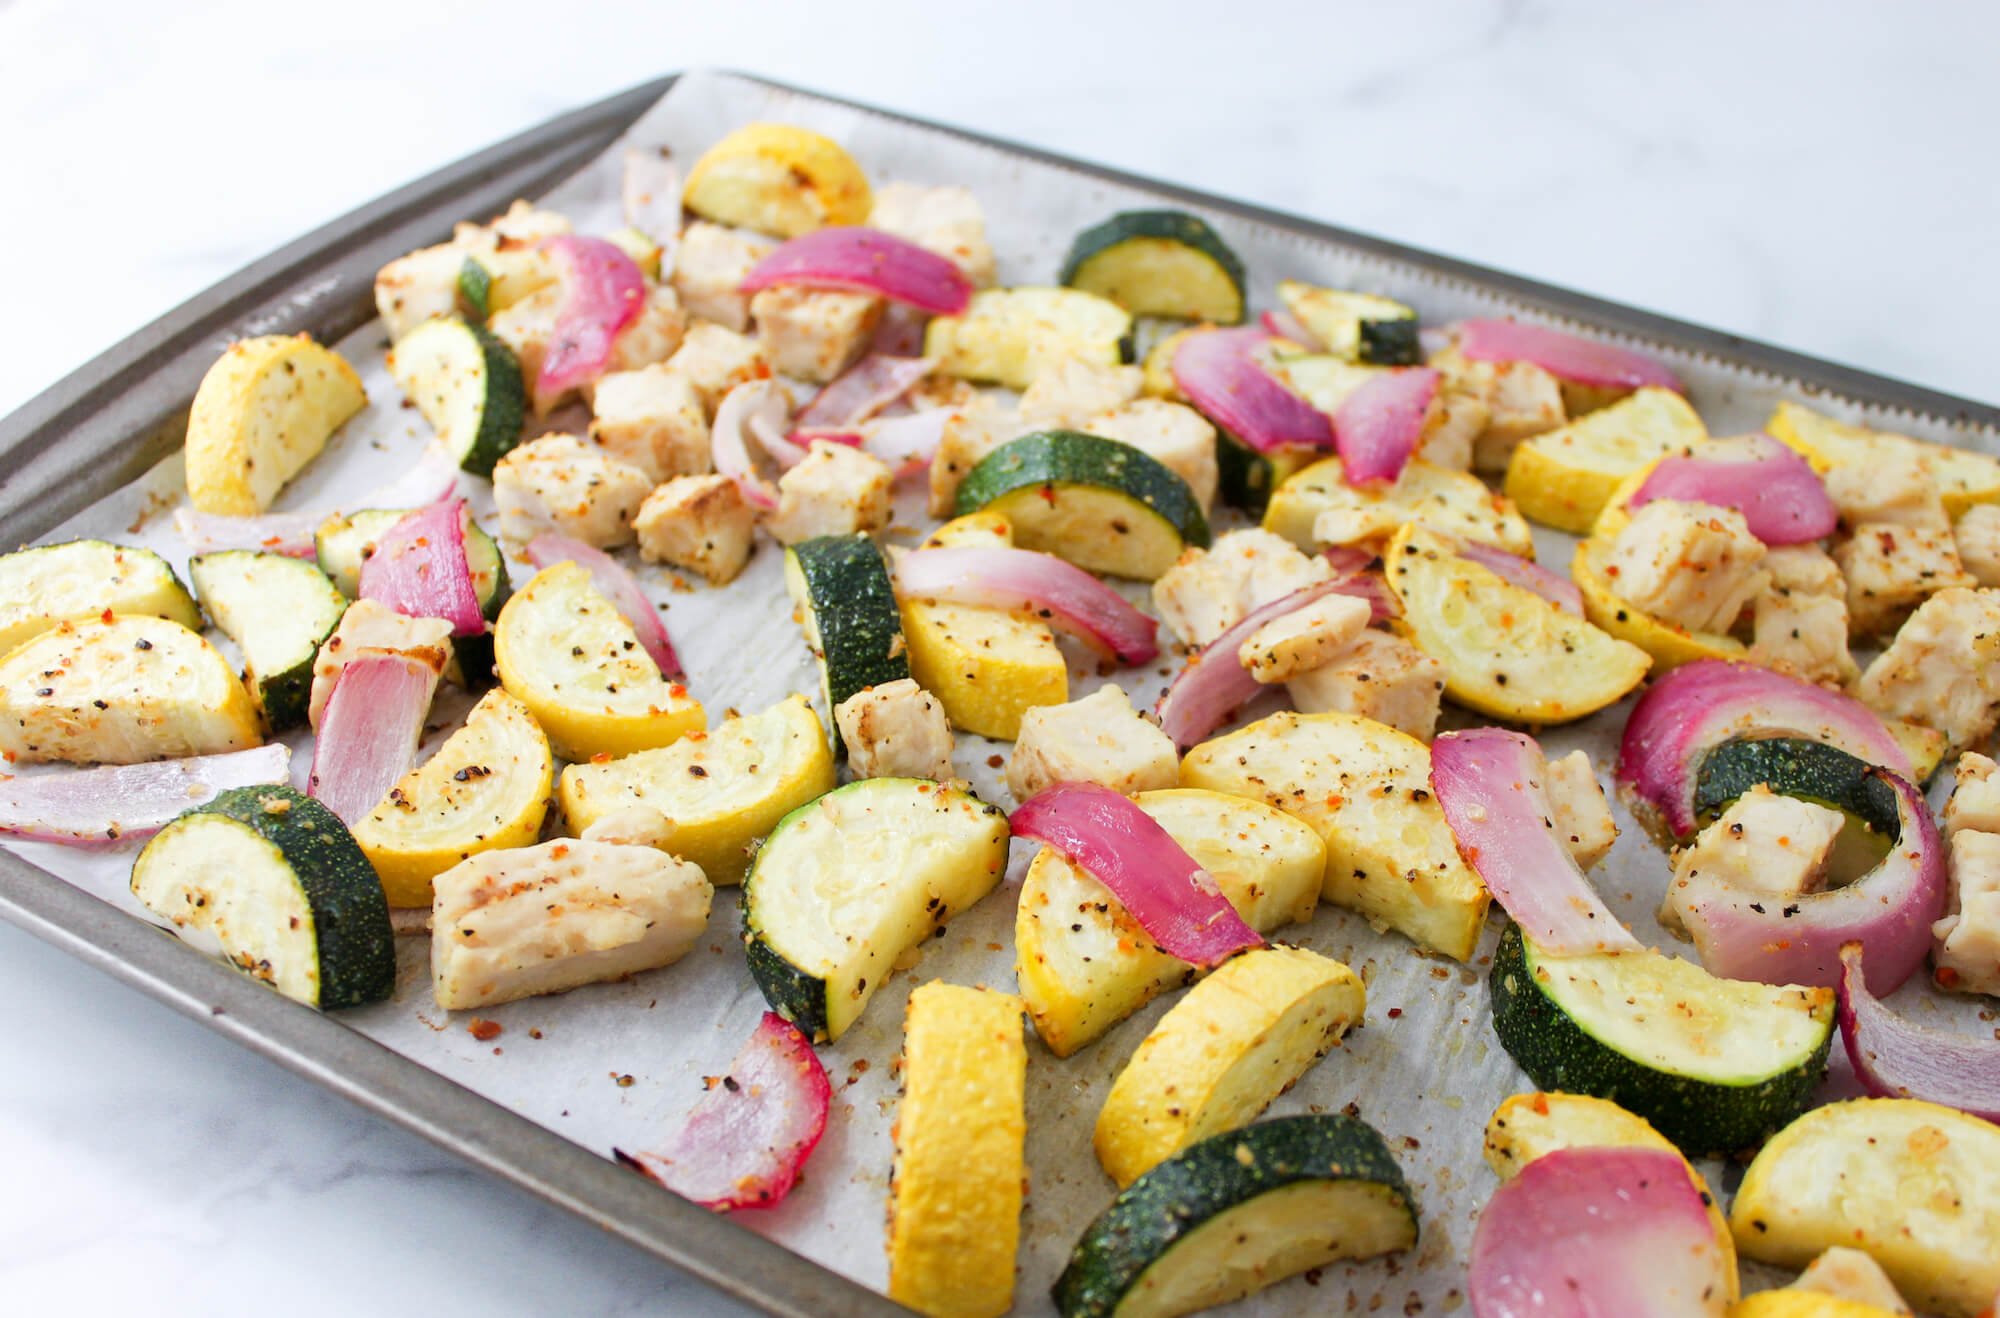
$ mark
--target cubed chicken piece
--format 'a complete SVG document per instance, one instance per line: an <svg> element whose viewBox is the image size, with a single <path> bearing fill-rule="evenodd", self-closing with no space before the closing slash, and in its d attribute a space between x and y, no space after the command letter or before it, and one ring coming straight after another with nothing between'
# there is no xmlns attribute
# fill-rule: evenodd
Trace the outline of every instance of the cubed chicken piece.
<svg viewBox="0 0 2000 1318"><path fill-rule="evenodd" d="M629 372L664 362L672 357L684 341L688 320L672 287L656 286L649 290L639 315L614 338L609 363L609 372ZM594 389L599 381L592 381L585 388L586 401L594 401Z"/></svg>
<svg viewBox="0 0 2000 1318"><path fill-rule="evenodd" d="M750 323L750 296L739 289L752 267L775 247L773 241L755 233L697 220L686 227L676 253L672 282L689 317L714 323L739 334L747 330Z"/></svg>
<svg viewBox="0 0 2000 1318"><path fill-rule="evenodd" d="M1483 397L1489 409L1488 423L1474 444L1474 468L1482 472L1504 472L1515 449L1525 440L1561 427L1567 420L1560 383L1548 370L1529 362L1483 363L1473 364L1484 369L1473 376L1484 383Z"/></svg>
<svg viewBox="0 0 2000 1318"><path fill-rule="evenodd" d="M1766 552L1740 512L1711 505L1659 499L1640 508L1616 539L1605 570L1618 596L1649 615L1691 631L1728 633L1742 609L1768 582L1759 567Z"/></svg>
<svg viewBox="0 0 2000 1318"><path fill-rule="evenodd" d="M1580 867L1589 869L1604 857L1614 844L1619 832L1589 756L1580 749L1562 757L1548 761L1544 784L1552 806L1554 831Z"/></svg>
<svg viewBox="0 0 2000 1318"><path fill-rule="evenodd" d="M1846 589L1838 564L1825 550L1815 545L1799 545L1768 548L1761 567L1769 574L1771 589L1798 595L1830 595L1844 598Z"/></svg>
<svg viewBox="0 0 2000 1318"><path fill-rule="evenodd" d="M559 992L671 964L689 951L705 930L714 891L699 867L652 847L560 838L532 847L481 852L436 877L432 915L432 971L436 1003L446 1010L485 1008L530 996Z"/></svg>
<svg viewBox="0 0 2000 1318"><path fill-rule="evenodd" d="M1019 734L1006 768L1006 783L1017 801L1024 801L1053 782L1093 782L1127 795L1177 786L1179 769L1178 753L1171 739L1152 721L1133 708L1123 688L1109 683L1087 697L1060 705L1029 708L1022 715Z"/></svg>
<svg viewBox="0 0 2000 1318"><path fill-rule="evenodd" d="M1372 612L1368 602L1349 595L1330 594L1263 624L1240 645L1238 659L1260 684L1279 684L1334 661L1366 628Z"/></svg>
<svg viewBox="0 0 2000 1318"><path fill-rule="evenodd" d="M1333 662L1291 680L1286 686L1294 704L1301 712L1346 712L1370 718L1428 742L1434 733L1444 687L1444 666L1411 643L1381 630L1366 630Z"/></svg>
<svg viewBox="0 0 2000 1318"><path fill-rule="evenodd" d="M1991 732L2000 716L2000 591L1954 588L1932 595L1906 620L1889 646L1868 667L1855 690L1859 699L1879 713L1917 722L1944 734L1954 748L1973 746Z"/></svg>
<svg viewBox="0 0 2000 1318"><path fill-rule="evenodd" d="M1212 507L1218 486L1217 439L1215 428L1193 408L1160 399L1138 399L1095 417L1083 427L1089 433L1126 443L1145 452L1184 479L1205 511Z"/></svg>
<svg viewBox="0 0 2000 1318"><path fill-rule="evenodd" d="M1825 888L1826 864L1845 822L1837 810L1776 793L1760 784L1736 800L1688 846L1677 852L1663 920L1670 911L1678 920L1679 903L1697 874L1717 878L1733 888L1750 889L1777 899L1796 898Z"/></svg>
<svg viewBox="0 0 2000 1318"><path fill-rule="evenodd" d="M1951 891L1947 913L1934 924L1934 982L1948 990L2000 996L2000 834L1964 829L1951 836Z"/></svg>
<svg viewBox="0 0 2000 1318"><path fill-rule="evenodd" d="M895 181L875 189L869 225L909 240L956 263L978 288L993 285L996 271L994 255L986 236L984 214L975 196L962 186L926 186Z"/></svg>
<svg viewBox="0 0 2000 1318"><path fill-rule="evenodd" d="M1209 644L1253 610L1330 576L1332 568L1324 558L1307 555L1281 536L1256 528L1230 532L1216 539L1210 549L1189 548L1153 585L1152 596L1157 614L1186 645L1197 647Z"/></svg>
<svg viewBox="0 0 2000 1318"><path fill-rule="evenodd" d="M1143 373L1138 367L1102 365L1063 357L1040 370L1020 397L1019 411L1023 424L1034 429L1064 428L1081 429L1093 418L1138 399L1143 385Z"/></svg>
<svg viewBox="0 0 2000 1318"><path fill-rule="evenodd" d="M847 751L849 767L857 778L904 777L949 780L955 775L952 762L953 734L941 701L909 678L863 689L841 703L834 715Z"/></svg>
<svg viewBox="0 0 2000 1318"><path fill-rule="evenodd" d="M1949 527L1939 488L1930 468L1917 451L1883 445L1867 462L1848 462L1833 467L1824 477L1827 491L1846 525L1856 529L1866 525L1889 525L1938 531Z"/></svg>
<svg viewBox="0 0 2000 1318"><path fill-rule="evenodd" d="M1980 586L1991 587L2000 586L2000 505L1978 504L1966 510L1953 528L1955 546L1964 569Z"/></svg>
<svg viewBox="0 0 2000 1318"><path fill-rule="evenodd" d="M636 803L611 809L591 822L579 835L585 841L635 846L655 846L663 849L674 828L673 822L661 811L651 806Z"/></svg>
<svg viewBox="0 0 2000 1318"><path fill-rule="evenodd" d="M344 666L361 658L394 654L419 660L441 676L452 656L452 624L444 619L408 617L376 601L361 598L348 606L334 632L322 644L314 660L308 715L309 724L316 730L327 701Z"/></svg>
<svg viewBox="0 0 2000 1318"><path fill-rule="evenodd" d="M633 542L631 522L654 484L645 472L572 434L553 433L515 448L499 461L493 473L493 490L504 540L521 544L544 532L561 533L598 548L612 548Z"/></svg>
<svg viewBox="0 0 2000 1318"><path fill-rule="evenodd" d="M2000 763L1979 752L1965 751L1956 764L1953 791L1942 813L1942 821L1947 835L1963 830L2000 833Z"/></svg>
<svg viewBox="0 0 2000 1318"><path fill-rule="evenodd" d="M1023 423L1014 407L994 394L983 393L974 396L970 403L954 410L945 422L942 437L928 469L930 515L943 518L954 516L957 488L974 467L1000 445L1024 433Z"/></svg>
<svg viewBox="0 0 2000 1318"><path fill-rule="evenodd" d="M488 322L489 330L511 350L518 362L533 413L543 416L572 394L573 390L546 391L537 387L540 371L554 334L566 293L560 285L552 283L491 316Z"/></svg>
<svg viewBox="0 0 2000 1318"><path fill-rule="evenodd" d="M771 376L772 368L761 343L756 339L711 323L697 322L689 328L680 347L668 361L669 368L681 375L694 387L711 419L722 397L738 385Z"/></svg>
<svg viewBox="0 0 2000 1318"><path fill-rule="evenodd" d="M597 382L589 436L617 459L646 472L653 481L707 473L712 467L709 426L702 398L688 379L668 366L655 364L642 369L610 373Z"/></svg>
<svg viewBox="0 0 2000 1318"><path fill-rule="evenodd" d="M554 280L555 269L538 247L543 239L572 231L569 219L557 213L537 210L525 201L516 201L506 214L485 225L467 222L457 225L451 242L415 251L386 265L375 279L376 304L392 343L426 320L454 314L458 310L460 274L467 259L475 260L488 272L491 309L501 310Z"/></svg>
<svg viewBox="0 0 2000 1318"><path fill-rule="evenodd" d="M847 445L816 440L805 458L779 478L780 507L769 523L772 534L783 543L791 544L822 535L835 535L883 529L890 522L893 473L888 465L878 458Z"/></svg>
<svg viewBox="0 0 2000 1318"><path fill-rule="evenodd" d="M1416 459L1448 470L1465 471L1472 466L1475 442L1488 427L1491 414L1487 401L1475 395L1441 389L1434 397L1427 412L1419 442L1412 456Z"/></svg>
<svg viewBox="0 0 2000 1318"><path fill-rule="evenodd" d="M755 515L732 478L712 474L676 477L656 487L642 503L632 523L642 557L650 562L665 563L697 572L713 585L727 584L741 572L753 548Z"/></svg>
<svg viewBox="0 0 2000 1318"><path fill-rule="evenodd" d="M1950 530L1867 523L1857 529L1851 539L1837 547L1833 554L1845 580L1851 632L1859 636L1877 636L1893 628L1899 619L1929 596L1946 588L1974 586L1974 579L1963 568Z"/></svg>
<svg viewBox="0 0 2000 1318"><path fill-rule="evenodd" d="M1760 594L1754 603L1754 639L1749 656L1751 661L1809 682L1837 686L1850 682L1859 671L1849 652L1849 628L1845 599L1836 595L1813 594L1771 589Z"/></svg>
<svg viewBox="0 0 2000 1318"><path fill-rule="evenodd" d="M829 383L864 354L886 307L881 298L859 293L784 286L760 290L752 300L751 313L768 359L776 373L819 383Z"/></svg>
<svg viewBox="0 0 2000 1318"><path fill-rule="evenodd" d="M1787 1289L1820 1293L1893 1314L1907 1315L1912 1312L1881 1267L1871 1256L1857 1249L1836 1246L1827 1249L1812 1262Z"/></svg>

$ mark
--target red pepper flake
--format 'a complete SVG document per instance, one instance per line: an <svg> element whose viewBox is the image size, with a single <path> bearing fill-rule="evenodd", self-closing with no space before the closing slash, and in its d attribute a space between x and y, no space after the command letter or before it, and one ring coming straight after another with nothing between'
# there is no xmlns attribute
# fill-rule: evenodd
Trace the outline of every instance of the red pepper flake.
<svg viewBox="0 0 2000 1318"><path fill-rule="evenodd" d="M1546 1117L1549 1113L1549 1107L1546 1094L1538 1091L1534 1096L1530 1104L1531 1109L1538 1115Z"/></svg>
<svg viewBox="0 0 2000 1318"><path fill-rule="evenodd" d="M489 1042L503 1033L503 1027L499 1022L474 1016L467 1026L468 1032L476 1039L482 1042Z"/></svg>
<svg viewBox="0 0 2000 1318"><path fill-rule="evenodd" d="M1393 1019L1397 1019L1403 1014L1401 1008L1390 1008L1387 1013L1388 1018Z"/></svg>
<svg viewBox="0 0 2000 1318"><path fill-rule="evenodd" d="M634 1077L630 1074L623 1074L615 1072L609 1073L617 1086L621 1088L630 1088L634 1083Z"/></svg>

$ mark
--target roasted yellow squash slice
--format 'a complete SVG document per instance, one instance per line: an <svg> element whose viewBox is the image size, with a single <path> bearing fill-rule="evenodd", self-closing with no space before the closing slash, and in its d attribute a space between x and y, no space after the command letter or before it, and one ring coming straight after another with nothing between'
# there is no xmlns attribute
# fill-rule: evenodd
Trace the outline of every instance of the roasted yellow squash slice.
<svg viewBox="0 0 2000 1318"><path fill-rule="evenodd" d="M185 446L186 478L191 501L201 512L249 516L265 510L285 484L322 451L331 434L366 405L366 394L358 375L338 354L303 335L253 338L233 343L204 376L192 404Z"/></svg>
<svg viewBox="0 0 2000 1318"><path fill-rule="evenodd" d="M1668 389L1647 387L1557 429L1528 439L1515 449L1505 477L1504 490L1528 519L1578 535L1587 535L1614 492L1634 472L1674 450L1707 439L1707 429L1686 398Z"/></svg>
<svg viewBox="0 0 2000 1318"><path fill-rule="evenodd" d="M724 137L698 159L688 176L684 194L685 208L708 220L789 238L829 225L865 224L872 205L872 193L865 174L849 152L828 137L790 124L750 123Z"/></svg>
<svg viewBox="0 0 2000 1318"><path fill-rule="evenodd" d="M1357 488L1345 482L1339 458L1327 458L1300 471L1283 482L1272 495L1263 520L1264 527L1310 552L1326 544L1353 544L1379 548L1403 525L1414 522L1449 535L1491 545L1530 559L1535 555L1530 529L1509 499L1495 494L1477 477L1416 460L1409 463L1395 483Z"/></svg>

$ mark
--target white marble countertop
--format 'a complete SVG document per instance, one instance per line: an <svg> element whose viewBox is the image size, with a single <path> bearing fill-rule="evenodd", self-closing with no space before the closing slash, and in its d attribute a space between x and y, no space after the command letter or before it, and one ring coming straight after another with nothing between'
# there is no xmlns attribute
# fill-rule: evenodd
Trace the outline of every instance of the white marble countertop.
<svg viewBox="0 0 2000 1318"><path fill-rule="evenodd" d="M1177 0L1127 14L1016 0L1002 29L972 34L951 6L638 3L584 7L491 0L478 6L360 0L322 10L190 0L172 7L0 0L1 281L11 314L0 340L0 413L247 261L377 194L552 114L673 69L707 64L755 71L1434 248L1987 401L2000 398L1990 316L2000 304L2000 265L1986 254L2000 206L1987 135L2000 119L2000 84L1990 75L2000 11L1970 3L1907 8L1857 3L1623 5L1474 3L1424 8L1320 3L1260 6L1255 23ZM260 1297L302 1315L386 1308L489 1315L736 1312L696 1284L252 1056L12 929L0 925L0 998L10 1014L0 1069L0 1293L15 1312L201 1313Z"/></svg>

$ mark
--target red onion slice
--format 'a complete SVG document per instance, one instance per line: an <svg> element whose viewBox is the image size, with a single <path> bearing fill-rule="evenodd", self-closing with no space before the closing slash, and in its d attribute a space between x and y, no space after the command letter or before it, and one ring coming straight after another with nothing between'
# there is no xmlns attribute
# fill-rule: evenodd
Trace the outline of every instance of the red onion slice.
<svg viewBox="0 0 2000 1318"><path fill-rule="evenodd" d="M632 626L642 646L667 680L682 680L685 673L658 612L634 576L624 566L599 549L569 537L546 532L529 541L524 554L539 570L563 561L574 562L587 569L598 592L608 598Z"/></svg>
<svg viewBox="0 0 2000 1318"><path fill-rule="evenodd" d="M1177 385L1204 415L1226 432L1261 453L1287 446L1330 448L1335 441L1331 421L1262 368L1256 353L1273 339L1266 331L1254 327L1190 333L1175 351L1172 367Z"/></svg>
<svg viewBox="0 0 2000 1318"><path fill-rule="evenodd" d="M323 711L316 738L308 792L351 826L371 812L412 766L439 675L427 662L398 655L372 654L349 662L341 671Z"/></svg>
<svg viewBox="0 0 2000 1318"><path fill-rule="evenodd" d="M361 563L359 597L375 601L406 616L439 618L452 624L454 636L482 635L487 629L465 551L464 536L465 500L455 498L426 505L400 519L380 538L375 551Z"/></svg>
<svg viewBox="0 0 2000 1318"><path fill-rule="evenodd" d="M655 1152L612 1151L617 1161L681 1196L717 1212L774 1206L786 1197L825 1131L832 1089L827 1073L804 1034L782 1017L768 1010L725 1074L697 1102L682 1126Z"/></svg>
<svg viewBox="0 0 2000 1318"><path fill-rule="evenodd" d="M1465 559L1479 564L1511 583L1538 595L1574 616L1582 617L1584 613L1581 591L1574 582L1526 559L1496 547L1470 541L1460 541L1454 551Z"/></svg>
<svg viewBox="0 0 2000 1318"><path fill-rule="evenodd" d="M1913 1098L1949 1106L2000 1124L2000 1038L1976 1038L1934 1029L1905 1020L1872 995L1865 983L1863 945L1851 942L1840 949L1841 975L1838 984L1838 1018L1844 1046L1857 1076L1870 1094L1880 1097Z"/></svg>
<svg viewBox="0 0 2000 1318"><path fill-rule="evenodd" d="M1264 311L1260 318L1260 324L1267 333L1277 338L1289 341L1314 352L1325 352L1326 345L1288 310L1276 309Z"/></svg>
<svg viewBox="0 0 2000 1318"><path fill-rule="evenodd" d="M1665 365L1642 353L1548 328L1499 319L1474 319L1461 322L1457 328L1458 350L1469 360L1530 362L1565 380L1593 387L1614 388L1661 387L1684 393L1682 381Z"/></svg>
<svg viewBox="0 0 2000 1318"><path fill-rule="evenodd" d="M1554 830L1554 812L1545 787L1546 762L1538 745L1527 735L1495 728L1440 734L1432 744L1430 785L1451 829L1458 851L1536 948L1556 956L1642 950L1642 944L1622 926L1596 892Z"/></svg>
<svg viewBox="0 0 2000 1318"><path fill-rule="evenodd" d="M711 430L711 448L715 471L734 480L746 500L754 507L773 512L779 505L779 493L775 484L757 472L749 450L749 433L784 433L790 413L790 400L782 386L776 380L754 380L737 386L727 393L718 407Z"/></svg>
<svg viewBox="0 0 2000 1318"><path fill-rule="evenodd" d="M544 239L543 245L559 267L564 295L535 387L536 394L554 396L598 377L609 367L615 337L641 315L646 295L645 276L628 254L607 240L567 234Z"/></svg>
<svg viewBox="0 0 2000 1318"><path fill-rule="evenodd" d="M1100 881L1120 901L1160 950L1205 970L1242 950L1263 946L1265 940L1243 921L1214 882L1161 825L1128 798L1096 783L1066 782L1051 785L1018 806L1009 819L1013 835L1044 843Z"/></svg>
<svg viewBox="0 0 2000 1318"><path fill-rule="evenodd" d="M739 285L745 293L782 285L870 293L932 314L957 315L964 312L972 296L972 282L954 262L914 243L880 230L859 226L829 226L789 240L760 260Z"/></svg>
<svg viewBox="0 0 2000 1318"><path fill-rule="evenodd" d="M316 553L315 537L319 528L334 511L269 513L251 516L208 515L184 506L174 513L174 527L195 554L242 548L297 557L313 557ZM459 469L456 459L438 443L428 444L416 463L391 482L367 493L340 502L339 511L373 508L415 507L442 499L455 491Z"/></svg>
<svg viewBox="0 0 2000 1318"><path fill-rule="evenodd" d="M933 363L921 357L896 357L877 353L865 357L814 396L799 413L793 424L798 431L847 431L881 412L931 373Z"/></svg>
<svg viewBox="0 0 2000 1318"><path fill-rule="evenodd" d="M1679 1155L1663 1148L1582 1147L1556 1150L1533 1160L1495 1192L1480 1215L1471 1246L1467 1292L1474 1318L1717 1318L1727 1310L1731 1262L1717 1242L1706 1202Z"/></svg>
<svg viewBox="0 0 2000 1318"><path fill-rule="evenodd" d="M682 215L683 178L680 169L665 149L629 149L625 152L621 194L624 222L661 248L661 278L671 274L679 240Z"/></svg>
<svg viewBox="0 0 2000 1318"><path fill-rule="evenodd" d="M1427 412L1441 382L1440 372L1430 367L1378 372L1342 401L1332 423L1344 477L1352 484L1396 480L1421 441Z"/></svg>
<svg viewBox="0 0 2000 1318"><path fill-rule="evenodd" d="M1826 742L1908 779L1912 765L1878 715L1851 697L1751 664L1699 659L1656 678L1634 708L1624 731L1616 780L1640 804L1653 808L1674 837L1685 838L1695 827L1693 796L1700 763L1718 744L1745 735L1792 735Z"/></svg>
<svg viewBox="0 0 2000 1318"><path fill-rule="evenodd" d="M789 471L805 459L810 441L808 437L794 434L788 435L779 423L767 412L754 412L747 419L748 429L765 452L780 469Z"/></svg>
<svg viewBox="0 0 2000 1318"><path fill-rule="evenodd" d="M916 308L898 303L892 303L886 307L869 346L870 354L915 358L923 353L928 320L927 314Z"/></svg>
<svg viewBox="0 0 2000 1318"><path fill-rule="evenodd" d="M897 467L899 475L912 474L927 467L940 446L952 414L950 409L938 408L875 420L870 424L861 444L865 450Z"/></svg>
<svg viewBox="0 0 2000 1318"><path fill-rule="evenodd" d="M148 837L184 811L212 800L220 792L238 787L288 782L290 751L283 743L275 743L247 750L173 760L63 771L0 779L0 832L24 839L84 847L100 847Z"/></svg>
<svg viewBox="0 0 2000 1318"><path fill-rule="evenodd" d="M902 555L893 572L898 592L907 597L1026 613L1082 638L1126 664L1142 664L1158 656L1157 623L1092 574L1052 555L1019 548L929 548Z"/></svg>
<svg viewBox="0 0 2000 1318"><path fill-rule="evenodd" d="M1685 454L1661 459L1630 499L1627 506L1634 509L1661 498L1733 508L1744 514L1751 533L1768 545L1779 546L1814 542L1835 532L1838 513L1821 480L1804 457L1790 447L1763 433L1713 441Z"/></svg>

